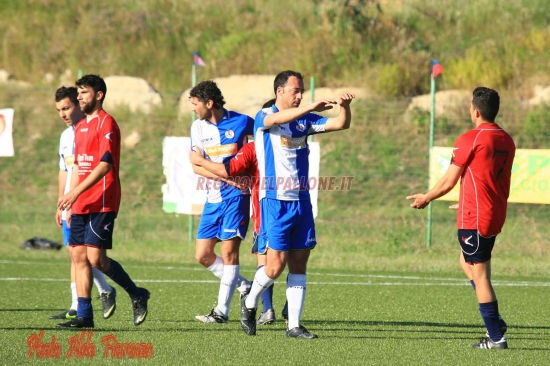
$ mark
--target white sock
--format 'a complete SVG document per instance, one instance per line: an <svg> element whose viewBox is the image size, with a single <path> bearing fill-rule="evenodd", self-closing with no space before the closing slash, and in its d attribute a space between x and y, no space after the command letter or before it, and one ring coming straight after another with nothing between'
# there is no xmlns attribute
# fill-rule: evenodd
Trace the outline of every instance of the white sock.
<svg viewBox="0 0 550 366"><path fill-rule="evenodd" d="M240 267L239 265L225 265L223 275L221 279L218 298L218 303L216 307L219 313L227 317L228 315L230 305L233 294L237 285L238 274Z"/></svg>
<svg viewBox="0 0 550 366"><path fill-rule="evenodd" d="M71 282L71 291L72 303L70 307L70 310L77 310L78 300L77 292L76 288L76 284L75 282Z"/></svg>
<svg viewBox="0 0 550 366"><path fill-rule="evenodd" d="M286 293L288 304L288 330L299 326L305 298L306 290L306 274L295 274L289 273L287 283L287 288Z"/></svg>
<svg viewBox="0 0 550 366"><path fill-rule="evenodd" d="M216 258L214 262L208 269L209 270L217 277L221 279L223 277L224 273L224 263L222 258L218 256L216 256Z"/></svg>
<svg viewBox="0 0 550 366"><path fill-rule="evenodd" d="M101 271L94 267L92 267L93 275L93 279L94 283L96 286L100 295L103 293L108 293L112 291L112 290L111 286L107 283L104 275Z"/></svg>
<svg viewBox="0 0 550 366"><path fill-rule="evenodd" d="M265 272L265 265L256 272L248 297L246 298L245 305L248 308L257 308L258 300L261 294L275 282L275 279L269 278Z"/></svg>

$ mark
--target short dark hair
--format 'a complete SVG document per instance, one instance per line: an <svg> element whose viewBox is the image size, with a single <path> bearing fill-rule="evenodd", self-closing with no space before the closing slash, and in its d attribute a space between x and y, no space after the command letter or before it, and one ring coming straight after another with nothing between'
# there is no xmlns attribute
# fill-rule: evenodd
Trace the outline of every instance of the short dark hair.
<svg viewBox="0 0 550 366"><path fill-rule="evenodd" d="M271 107L275 104L276 100L275 98L272 99L266 102L262 105L262 109Z"/></svg>
<svg viewBox="0 0 550 366"><path fill-rule="evenodd" d="M74 105L78 105L78 98L77 100L78 92L76 88L77 87L67 87L63 86L58 89L57 90L55 96L55 102L59 102L66 98L70 98L69 99Z"/></svg>
<svg viewBox="0 0 550 366"><path fill-rule="evenodd" d="M486 121L490 122L494 122L499 110L500 102L500 98L498 92L492 89L484 87L477 87L473 92L473 96L472 103L474 107L478 110L482 118Z"/></svg>
<svg viewBox="0 0 550 366"><path fill-rule="evenodd" d="M205 103L209 100L212 100L215 108L221 108L225 105L225 101L221 91L215 82L211 80L207 80L199 83L191 89L189 98L194 97Z"/></svg>
<svg viewBox="0 0 550 366"><path fill-rule="evenodd" d="M303 76L298 72L290 70L280 72L275 78L274 83L274 92L276 95L278 87L284 87L287 83L289 78L293 76L301 80L303 80Z"/></svg>
<svg viewBox="0 0 550 366"><path fill-rule="evenodd" d="M107 93L107 89L105 81L98 75L89 74L85 75L76 81L76 86L79 87L85 86L93 89L95 93L101 91L104 95L101 101L102 103Z"/></svg>

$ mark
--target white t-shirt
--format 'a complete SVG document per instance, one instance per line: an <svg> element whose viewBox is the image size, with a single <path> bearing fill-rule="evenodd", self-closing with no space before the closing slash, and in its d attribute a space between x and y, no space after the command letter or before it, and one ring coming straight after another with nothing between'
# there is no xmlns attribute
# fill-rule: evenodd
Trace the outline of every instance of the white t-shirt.
<svg viewBox="0 0 550 366"><path fill-rule="evenodd" d="M70 183L73 169L74 165L74 128L75 127L71 126L62 132L60 139L59 152L60 159L59 162L59 168L63 171L67 171L67 179L65 183L64 193L70 192ZM62 214L62 219L66 221L66 211L64 210Z"/></svg>

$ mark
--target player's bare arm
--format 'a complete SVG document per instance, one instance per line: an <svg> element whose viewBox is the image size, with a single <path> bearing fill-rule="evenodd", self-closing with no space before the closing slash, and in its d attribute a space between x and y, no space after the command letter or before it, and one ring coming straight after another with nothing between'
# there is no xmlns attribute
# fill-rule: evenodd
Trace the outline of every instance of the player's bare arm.
<svg viewBox="0 0 550 366"><path fill-rule="evenodd" d="M464 167L459 167L455 165L451 164L445 174L428 193L424 194L418 194L410 195L405 198L408 200L414 200L410 207L418 209L423 209L432 201L438 198L443 196L453 189L462 174Z"/></svg>
<svg viewBox="0 0 550 366"><path fill-rule="evenodd" d="M321 112L329 110L333 108L337 103L335 100L328 99L324 99L313 103L306 106L286 109L280 111L276 113L270 114L264 119L264 127L267 128L277 125L288 123L293 121L300 117L312 112Z"/></svg>
<svg viewBox="0 0 550 366"><path fill-rule="evenodd" d="M341 95L338 101L338 104L340 107L339 115L334 118L330 118L327 122L325 126L325 131L335 131L349 129L351 122L351 110L350 105L352 101L356 96L352 94L346 93Z"/></svg>
<svg viewBox="0 0 550 366"><path fill-rule="evenodd" d="M217 177L226 178L228 177L228 175L224 164L220 163L213 162L204 158L201 150L196 146L195 149L190 151L189 158L191 163L198 166L203 168L216 175Z"/></svg>
<svg viewBox="0 0 550 366"><path fill-rule="evenodd" d="M76 164L73 171L73 178L71 182L71 190L66 194L58 200L58 208L63 209L69 210L80 195L101 180L112 168L112 164L108 163L102 160L92 171L85 179L84 181L76 185L73 189L73 184L78 176L78 170Z"/></svg>

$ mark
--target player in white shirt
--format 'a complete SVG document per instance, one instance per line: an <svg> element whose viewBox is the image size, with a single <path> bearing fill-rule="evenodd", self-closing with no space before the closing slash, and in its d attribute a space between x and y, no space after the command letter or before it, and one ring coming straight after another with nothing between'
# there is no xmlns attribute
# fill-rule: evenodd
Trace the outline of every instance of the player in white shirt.
<svg viewBox="0 0 550 366"><path fill-rule="evenodd" d="M300 108L304 92L303 76L298 72L287 70L278 74L274 80L275 104L258 112L255 119L255 145L260 175L260 214L261 218L260 233L263 237L259 242L258 252L267 251L267 264L257 271L250 292L241 298L241 325L247 335L256 335L256 310L259 297L282 273L288 261L289 271L287 282L288 320L287 337L312 339L317 337L300 324L306 289L306 269L310 252L317 244L311 203L308 186L308 172L309 166L307 136L313 134L348 129L351 122L350 102L355 98L353 94L342 94L338 100L325 99ZM336 118L325 118L310 112L322 112L330 109L337 104L341 107Z"/></svg>
<svg viewBox="0 0 550 366"><path fill-rule="evenodd" d="M196 260L221 280L217 304L209 314L196 316L196 320L205 323L227 323L231 300L234 292L238 288L241 293L247 291L250 285L246 279L240 275L239 254L240 243L246 236L250 215L250 195L248 190L244 191L222 180L217 176L200 166L192 165L195 173L212 179L206 188L208 192L198 229L195 250ZM225 164L234 156L247 141L247 136L252 135L254 120L248 116L224 109L225 102L222 94L215 82L208 80L196 85L190 92L190 100L198 119L193 122L191 129L191 146L199 149L206 159L219 163ZM221 257L215 254L214 247L221 240Z"/></svg>
<svg viewBox="0 0 550 366"><path fill-rule="evenodd" d="M70 190L70 184L74 161L74 125L86 116L81 112L77 97L78 93L76 87L61 87L56 92L55 98L56 108L60 117L65 123L67 127L61 135L59 149L59 154L60 158L59 165L60 170L58 177L58 196L61 197ZM103 318L107 319L113 315L116 308L116 290L107 283L102 272L92 267L94 280L100 296L102 300L103 310ZM77 297L75 279L75 270L74 265L71 261L71 284L72 302L70 308L58 315L50 316L50 319L72 319L76 317L77 303ZM55 219L57 226L62 227L64 244L70 252L72 248L69 245L70 229L66 221L66 211L58 208L56 212Z"/></svg>

